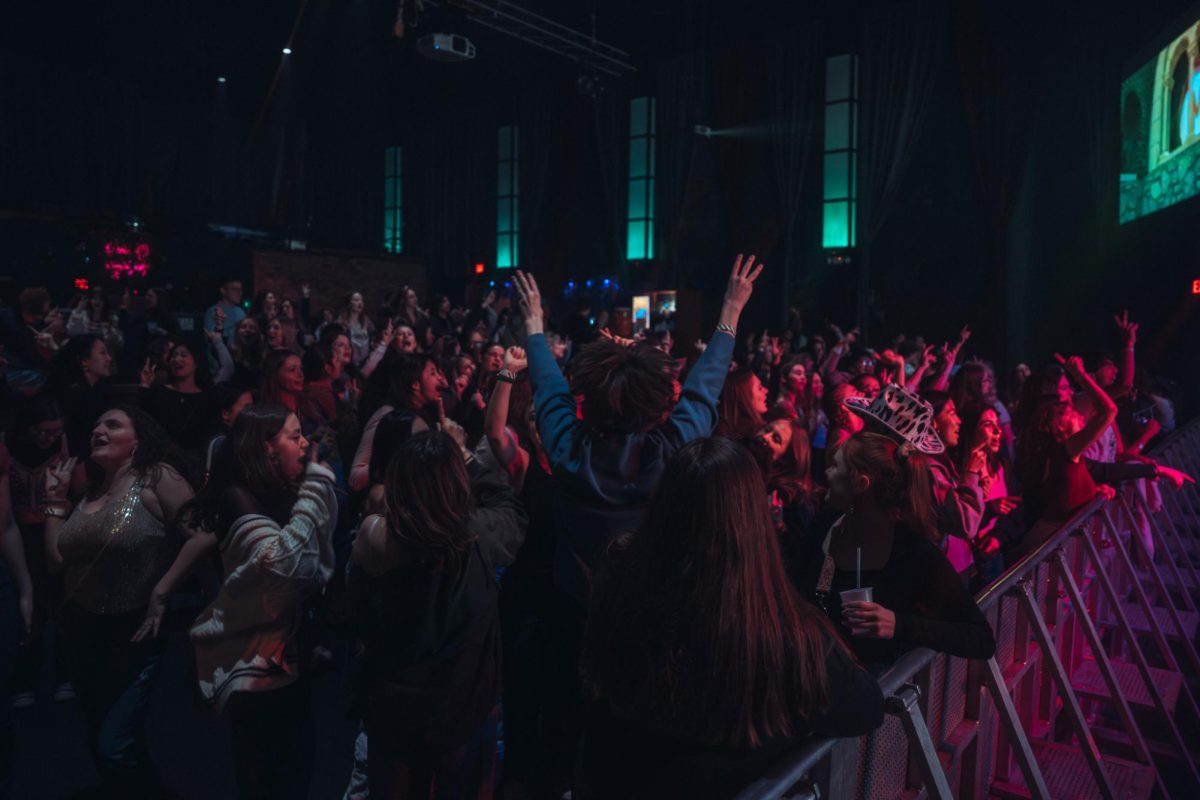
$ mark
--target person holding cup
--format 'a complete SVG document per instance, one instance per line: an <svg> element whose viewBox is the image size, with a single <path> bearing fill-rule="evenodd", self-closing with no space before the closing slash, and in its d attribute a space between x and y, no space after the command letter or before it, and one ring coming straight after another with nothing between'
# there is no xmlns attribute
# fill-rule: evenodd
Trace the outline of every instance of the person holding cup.
<svg viewBox="0 0 1200 800"><path fill-rule="evenodd" d="M866 667L880 671L910 648L927 647L961 657L984 659L994 654L995 643L992 629L935 541L936 529L926 458L912 443L873 432L858 432L839 448L828 471L829 505L843 513L830 524L814 523L795 577L798 588L826 612L852 651Z"/></svg>

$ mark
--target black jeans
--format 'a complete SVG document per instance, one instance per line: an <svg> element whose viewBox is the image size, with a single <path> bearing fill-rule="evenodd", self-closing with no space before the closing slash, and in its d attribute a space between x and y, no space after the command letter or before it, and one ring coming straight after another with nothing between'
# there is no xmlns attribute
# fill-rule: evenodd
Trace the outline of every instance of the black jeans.
<svg viewBox="0 0 1200 800"><path fill-rule="evenodd" d="M106 794L113 797L159 798L167 794L147 749L145 725L166 637L134 643L129 641L144 619L144 610L112 614L94 614L69 603L61 614L71 677L87 722L89 741Z"/></svg>
<svg viewBox="0 0 1200 800"><path fill-rule="evenodd" d="M61 577L51 575L46 567L44 540L44 525L21 525L21 530L28 567L34 590L34 618L31 636L18 653L12 685L12 693L35 692L38 688L49 639L54 669L54 687L58 686L69 679L66 653L63 647L63 636L56 621L50 630L52 611L61 599Z"/></svg>
<svg viewBox="0 0 1200 800"><path fill-rule="evenodd" d="M491 800L495 785L499 708L494 708L476 732L463 744L451 750L434 749L394 730L394 719L387 714L379 715L380 708L371 708L365 713L364 724L368 739L368 782L371 797L392 800Z"/></svg>
<svg viewBox="0 0 1200 800"><path fill-rule="evenodd" d="M315 748L309 682L303 678L282 688L255 692L233 692L225 707L230 726L235 776L241 798L307 798Z"/></svg>

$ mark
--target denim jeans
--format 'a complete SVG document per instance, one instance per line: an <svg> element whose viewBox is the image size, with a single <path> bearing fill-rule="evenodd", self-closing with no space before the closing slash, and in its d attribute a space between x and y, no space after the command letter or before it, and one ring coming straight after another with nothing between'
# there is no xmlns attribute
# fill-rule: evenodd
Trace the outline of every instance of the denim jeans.
<svg viewBox="0 0 1200 800"><path fill-rule="evenodd" d="M144 618L144 610L115 614L93 614L75 605L63 608L63 630L72 680L87 722L90 746L106 793L114 797L158 798L165 795L165 789L148 753L145 726L154 685L166 637L135 643L129 641Z"/></svg>

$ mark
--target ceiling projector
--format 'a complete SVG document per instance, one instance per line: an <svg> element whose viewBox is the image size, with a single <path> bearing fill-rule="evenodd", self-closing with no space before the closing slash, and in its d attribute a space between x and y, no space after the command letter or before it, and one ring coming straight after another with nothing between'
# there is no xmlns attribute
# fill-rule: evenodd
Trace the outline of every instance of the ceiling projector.
<svg viewBox="0 0 1200 800"><path fill-rule="evenodd" d="M429 59L442 62L457 62L475 59L476 50L474 44L464 36L456 34L434 33L420 38L417 42L417 52Z"/></svg>

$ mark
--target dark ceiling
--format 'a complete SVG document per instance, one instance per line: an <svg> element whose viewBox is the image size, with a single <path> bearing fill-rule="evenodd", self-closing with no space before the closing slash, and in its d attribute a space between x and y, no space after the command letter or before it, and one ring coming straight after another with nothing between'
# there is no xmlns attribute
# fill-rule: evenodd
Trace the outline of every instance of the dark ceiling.
<svg viewBox="0 0 1200 800"><path fill-rule="evenodd" d="M421 104L472 83L517 82L535 76L574 79L580 69L574 63L473 23L451 6L427 7L403 41L391 34L397 6L393 0L222 0L137 0L130 2L29 3L13 13L0 32L4 52L43 64L82 70L135 85L150 98L189 105L210 103L221 87L234 112L254 116L286 61L285 77L301 87L301 99L341 91L337 81L375 76L394 101ZM815 14L848 13L857 3L817 4L746 1L737 3L678 0L597 0L593 3L522 0L519 5L586 33L594 29L599 39L629 52L639 67L668 53L744 38L752 48L754 35L799 23ZM477 45L478 57L470 64L432 64L414 53L415 38L434 31L465 33ZM295 52L286 58L280 51L289 42ZM410 17L416 0L408 0ZM219 88L218 76L228 80Z"/></svg>

